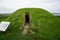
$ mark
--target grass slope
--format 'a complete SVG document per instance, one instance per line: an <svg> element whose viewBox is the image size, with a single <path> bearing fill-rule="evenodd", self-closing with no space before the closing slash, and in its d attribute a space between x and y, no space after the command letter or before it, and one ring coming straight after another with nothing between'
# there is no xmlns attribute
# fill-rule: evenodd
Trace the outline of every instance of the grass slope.
<svg viewBox="0 0 60 40"><path fill-rule="evenodd" d="M11 23L8 28L6 32L4 32L0 33L0 40L59 40L60 38L60 23L59 19L47 11L43 10L44 9L34 8L22 8L24 9L20 9L15 12L9 17L6 19L4 20L6 21L10 21ZM26 36L21 36L21 34L22 30L19 29L23 26L24 20L24 18L25 12L29 12L30 16L30 25L31 29L30 27L29 32ZM31 31L31 32L30 33L30 31Z"/></svg>

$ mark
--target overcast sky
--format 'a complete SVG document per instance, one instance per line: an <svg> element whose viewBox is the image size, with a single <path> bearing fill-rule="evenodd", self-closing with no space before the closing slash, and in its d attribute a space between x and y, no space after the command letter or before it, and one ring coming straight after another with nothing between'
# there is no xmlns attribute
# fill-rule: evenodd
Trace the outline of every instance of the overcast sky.
<svg viewBox="0 0 60 40"><path fill-rule="evenodd" d="M23 8L41 8L49 11L53 13L60 13L60 0L0 0L0 13L11 13L18 9Z"/></svg>

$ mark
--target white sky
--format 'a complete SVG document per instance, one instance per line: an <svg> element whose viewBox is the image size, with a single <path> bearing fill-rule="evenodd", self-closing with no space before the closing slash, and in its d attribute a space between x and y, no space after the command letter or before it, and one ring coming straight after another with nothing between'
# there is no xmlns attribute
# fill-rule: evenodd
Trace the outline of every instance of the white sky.
<svg viewBox="0 0 60 40"><path fill-rule="evenodd" d="M42 8L49 11L53 13L60 13L60 0L0 0L0 13L11 13L18 9L23 8Z"/></svg>

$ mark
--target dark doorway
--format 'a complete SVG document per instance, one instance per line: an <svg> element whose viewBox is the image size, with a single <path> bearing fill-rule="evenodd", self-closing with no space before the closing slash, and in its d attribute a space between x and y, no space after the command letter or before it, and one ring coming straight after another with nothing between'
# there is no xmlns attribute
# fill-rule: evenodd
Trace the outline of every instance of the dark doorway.
<svg viewBox="0 0 60 40"><path fill-rule="evenodd" d="M29 25L29 12L25 12L25 24L28 23Z"/></svg>

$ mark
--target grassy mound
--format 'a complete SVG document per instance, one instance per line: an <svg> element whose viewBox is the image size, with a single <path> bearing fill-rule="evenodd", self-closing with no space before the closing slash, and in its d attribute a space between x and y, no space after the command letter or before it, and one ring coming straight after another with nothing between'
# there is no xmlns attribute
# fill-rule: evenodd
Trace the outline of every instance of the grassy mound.
<svg viewBox="0 0 60 40"><path fill-rule="evenodd" d="M42 9L36 8L22 8L24 9L20 9L15 12L9 17L6 19L4 20L6 21L10 21L11 23L8 28L6 32L4 32L0 33L0 40L59 40L60 38L60 23L59 19L47 11ZM25 36L21 36L21 34L22 30L19 29L23 26L24 22L25 18L24 20L25 12L29 12L30 18L30 26L29 33Z"/></svg>

